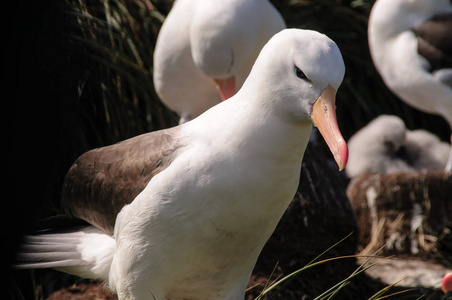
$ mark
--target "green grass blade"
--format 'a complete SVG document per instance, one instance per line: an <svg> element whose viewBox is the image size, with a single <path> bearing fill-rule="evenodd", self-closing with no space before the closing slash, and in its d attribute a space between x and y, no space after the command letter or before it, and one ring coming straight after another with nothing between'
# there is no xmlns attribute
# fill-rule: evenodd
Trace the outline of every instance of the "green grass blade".
<svg viewBox="0 0 452 300"><path fill-rule="evenodd" d="M320 258L322 256L328 252L332 249L334 248L348 238L354 233L352 232L345 237L339 241L334 244L312 260L312 261L307 264L308 265L312 264L314 262Z"/></svg>
<svg viewBox="0 0 452 300"><path fill-rule="evenodd" d="M388 295L383 295L396 285L405 279L406 278L404 278L400 280L387 286L379 291L369 298L369 300L378 300L387 298L400 294L405 293L412 290L413 289L408 289L396 292Z"/></svg>
<svg viewBox="0 0 452 300"><path fill-rule="evenodd" d="M273 274L274 274L279 263L280 262L277 262L270 275L270 276L265 285L262 292L260 294L256 299L256 300L260 300L264 295L264 293L263 292L268 288L266 287L273 284L272 282L270 285L270 281L273 276ZM279 276L274 280L276 281L281 276Z"/></svg>
<svg viewBox="0 0 452 300"><path fill-rule="evenodd" d="M346 239L353 233L351 233L334 244L312 260L306 265L302 268L293 272L279 280L267 288L263 290L263 291L256 300L260 299L271 291L278 287L277 293L284 288L293 280L295 276L309 268L331 261L339 259L350 258L355 258L355 255L337 257L335 258L331 258L316 262L318 259L341 243Z"/></svg>

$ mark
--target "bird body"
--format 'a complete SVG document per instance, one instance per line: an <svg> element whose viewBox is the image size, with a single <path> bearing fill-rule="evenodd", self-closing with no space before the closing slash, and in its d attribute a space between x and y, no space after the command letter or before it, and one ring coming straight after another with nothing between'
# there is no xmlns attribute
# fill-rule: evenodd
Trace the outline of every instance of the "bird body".
<svg viewBox="0 0 452 300"><path fill-rule="evenodd" d="M438 171L443 170L452 147L447 143L443 142L435 135L425 130L408 130L405 126L403 120L396 116L392 115L380 115L353 135L348 142L350 153L350 158L346 170L347 176L352 177L369 173L377 173L384 174L389 173L434 170Z"/></svg>
<svg viewBox="0 0 452 300"><path fill-rule="evenodd" d="M370 52L375 66L388 88L402 100L415 108L425 112L442 116L452 128L452 37L450 33L452 29L452 4L450 0L377 0L373 7L369 19L368 35ZM445 170L451 171L452 166L452 151Z"/></svg>
<svg viewBox="0 0 452 300"><path fill-rule="evenodd" d="M404 148L408 163L416 170L434 170L439 171L443 170L447 162L451 149L451 145L442 141L435 135L425 130L420 129L412 131L407 130Z"/></svg>
<svg viewBox="0 0 452 300"><path fill-rule="evenodd" d="M180 124L191 120L222 100L230 97L238 91L247 77L260 51L267 41L276 33L285 28L285 23L278 11L266 0L236 0L214 1L199 0L193 1L177 0L167 17L159 33L154 54L154 85L161 101L181 117Z"/></svg>
<svg viewBox="0 0 452 300"><path fill-rule="evenodd" d="M368 173L388 173L414 171L407 161L398 156L398 152L402 149L405 144L406 132L406 128L404 123L399 117L388 115L381 115L370 122L364 127L357 132L349 139L348 143L350 151L350 158L346 170L347 176L352 177Z"/></svg>
<svg viewBox="0 0 452 300"><path fill-rule="evenodd" d="M137 271L136 277L152 284L154 296L159 295L158 289L170 283L178 283L168 288L173 298L220 299L233 299L242 297L253 267L262 248L297 190L301 161L300 151L304 148L311 129L309 125L302 128L293 128L267 120L261 131L271 130L281 135L275 140L263 134L237 137L233 131L229 134L222 134L220 121L214 144L207 136L197 136L194 141L189 133L190 145L165 171L155 176L152 181L134 201L119 214L115 230L116 241L118 248L112 268L112 281L119 282L132 267L123 267L132 263L129 259L143 253L141 266ZM243 122L240 112L229 121L242 126ZM273 152L271 143L281 143L283 152ZM141 237L149 235L148 231L153 233L146 246L140 243ZM231 98L230 105L236 109L237 99ZM143 250L140 246L129 249L121 245L143 245ZM249 143L260 147L251 149L243 144ZM202 152L202 161L192 160ZM168 265L175 266L179 271L168 270ZM214 145L220 142L222 146L219 150ZM216 287L222 292L212 291L212 286ZM285 152L289 157L277 157ZM116 287L120 289L134 289L130 287ZM153 278L159 273L158 282ZM170 187L164 182L172 182ZM121 264L120 270L114 267ZM242 121L234 120L238 116ZM281 163L275 167L275 161ZM177 202L172 199L184 199ZM200 190L193 194L193 189ZM164 199L170 194L171 199ZM150 251L145 249L160 249Z"/></svg>
<svg viewBox="0 0 452 300"><path fill-rule="evenodd" d="M321 34L312 31L289 29L276 34L263 49L242 89L232 98L213 107L195 119L171 129L148 133L105 148L91 150L95 155L84 154L69 172L65 185L66 193L83 190L85 178L98 178L99 183L85 189L86 200L77 196L73 205L67 204L73 214L82 217L86 214L86 206L91 203L88 220L94 227L85 228L74 233L63 233L59 235L31 237L31 242L25 243L19 267L56 267L66 272L105 280L120 299L156 299L173 298L196 299L243 299L248 281L258 256L293 197L299 184L301 162L311 131L313 122L317 125L341 170L347 162L348 150L337 126L334 101L335 94L344 76L344 64L339 50L332 40ZM119 197L123 204L118 214L114 204L108 204L108 196L116 194L114 182L136 182L144 188L132 200ZM143 185L137 173L148 176L149 181ZM158 155L150 155L145 145L153 146ZM150 141L155 139L163 144L162 150ZM56 245L55 237L65 242L64 246ZM107 230L114 220L113 234ZM141 163L150 167L141 169L136 167ZM129 176L139 179L120 181ZM149 163L150 156L158 162ZM115 165L123 159L124 166ZM114 215L104 219L105 213Z"/></svg>
<svg viewBox="0 0 452 300"><path fill-rule="evenodd" d="M452 14L452 5L450 0L437 0L433 1L419 0L415 1L407 0L378 0L372 9L369 21L369 42L372 58L377 69L388 87L400 98L416 108L426 112L441 115L452 125L452 87L437 79L431 71L431 65L427 58L419 54L419 42L414 29L430 19L436 14ZM451 69L452 65L447 65L442 69ZM449 27L448 36L443 38L451 39ZM447 56L452 57L452 53L443 53Z"/></svg>

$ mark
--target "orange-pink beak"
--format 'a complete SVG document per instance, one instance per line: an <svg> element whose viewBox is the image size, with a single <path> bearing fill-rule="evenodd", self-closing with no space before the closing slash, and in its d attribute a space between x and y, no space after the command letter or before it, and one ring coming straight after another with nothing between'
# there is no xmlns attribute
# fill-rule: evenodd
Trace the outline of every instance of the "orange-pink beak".
<svg viewBox="0 0 452 300"><path fill-rule="evenodd" d="M442 282L442 289L444 293L452 292L452 272L449 272L443 277Z"/></svg>
<svg viewBox="0 0 452 300"><path fill-rule="evenodd" d="M236 93L235 86L235 77L233 76L226 79L214 79L216 85L218 90L219 90L222 100L223 101L231 97Z"/></svg>
<svg viewBox="0 0 452 300"><path fill-rule="evenodd" d="M319 130L327 144L338 166L340 171L344 169L348 160L348 148L346 143L340 132L337 122L335 110L335 97L336 93L335 89L331 87L328 87L323 90L320 96L313 105L312 110L312 118L315 125Z"/></svg>

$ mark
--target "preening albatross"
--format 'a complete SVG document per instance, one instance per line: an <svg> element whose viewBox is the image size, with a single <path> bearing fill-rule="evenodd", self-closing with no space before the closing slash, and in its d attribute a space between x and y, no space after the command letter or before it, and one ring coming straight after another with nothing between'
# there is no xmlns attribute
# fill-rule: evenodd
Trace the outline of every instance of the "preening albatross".
<svg viewBox="0 0 452 300"><path fill-rule="evenodd" d="M442 141L435 135L423 129L418 129L413 131L407 130L404 148L407 162L416 170L422 171L423 170L432 170L439 171L444 170L444 167L447 163L449 155L451 151L451 144Z"/></svg>
<svg viewBox="0 0 452 300"><path fill-rule="evenodd" d="M361 175L368 173L378 173L383 174L401 172L406 172L426 170L444 170L451 148L449 144L440 140L437 136L427 131L421 129L412 131L407 129L403 120L394 115L380 115L358 131L349 139L348 144L350 156L346 169L346 174L350 177Z"/></svg>
<svg viewBox="0 0 452 300"><path fill-rule="evenodd" d="M180 124L193 119L209 108L230 97L240 89L261 49L274 34L285 28L285 22L279 13L268 0L224 0L220 1L200 0L177 0L163 24L158 36L154 54L154 85L158 95L164 104L180 116Z"/></svg>
<svg viewBox="0 0 452 300"><path fill-rule="evenodd" d="M377 0L370 14L368 30L369 45L372 58L376 68L387 86L402 100L414 107L425 112L440 115L447 121L452 129L452 0ZM452 151L446 168L449 172L452 167Z"/></svg>
<svg viewBox="0 0 452 300"><path fill-rule="evenodd" d="M74 215L85 219L93 225L76 232L28 237L18 258L18 267L56 267L60 270L86 277L101 278L122 299L161 299L168 298L199 299L244 299L245 289L258 256L294 195L299 184L301 163L314 122L326 141L340 169L345 167L348 155L347 146L338 128L335 111L335 96L344 76L344 64L340 51L334 42L324 35L314 31L294 29L286 29L274 36L262 50L248 78L239 92L228 100L220 103L193 120L173 128L141 135L114 145L90 151L79 158L69 172L65 185L64 200Z"/></svg>
<svg viewBox="0 0 452 300"><path fill-rule="evenodd" d="M369 173L379 173L383 174L388 173L413 171L414 170L407 162L398 155L399 151L405 146L406 128L404 122L396 116L388 115L380 115L354 134L348 141L350 157L347 166L345 170L348 177L352 177Z"/></svg>

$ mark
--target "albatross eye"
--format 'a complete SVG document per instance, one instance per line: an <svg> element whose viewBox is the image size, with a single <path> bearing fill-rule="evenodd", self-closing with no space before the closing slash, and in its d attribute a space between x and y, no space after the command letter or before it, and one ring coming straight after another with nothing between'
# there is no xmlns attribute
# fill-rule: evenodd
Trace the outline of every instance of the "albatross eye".
<svg viewBox="0 0 452 300"><path fill-rule="evenodd" d="M301 79L307 80L308 79L304 73L297 67L295 65L295 72L297 77Z"/></svg>

